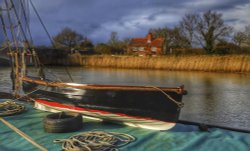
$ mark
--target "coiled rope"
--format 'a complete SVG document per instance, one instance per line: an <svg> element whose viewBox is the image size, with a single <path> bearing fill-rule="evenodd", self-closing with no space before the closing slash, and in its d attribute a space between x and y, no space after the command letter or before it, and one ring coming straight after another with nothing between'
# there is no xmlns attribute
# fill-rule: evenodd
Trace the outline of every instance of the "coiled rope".
<svg viewBox="0 0 250 151"><path fill-rule="evenodd" d="M23 112L25 109L25 107L21 105L16 103L16 102L10 100L0 103L0 117L5 116L7 116L17 114Z"/></svg>
<svg viewBox="0 0 250 151"><path fill-rule="evenodd" d="M63 143L61 148L65 151L107 151L118 151L118 148L126 145L130 143L131 142L135 141L135 137L132 136L127 134L121 133L112 132L96 131L93 131L89 132L84 132L77 135L71 136L70 138L66 139L58 139L54 140L54 143Z"/></svg>

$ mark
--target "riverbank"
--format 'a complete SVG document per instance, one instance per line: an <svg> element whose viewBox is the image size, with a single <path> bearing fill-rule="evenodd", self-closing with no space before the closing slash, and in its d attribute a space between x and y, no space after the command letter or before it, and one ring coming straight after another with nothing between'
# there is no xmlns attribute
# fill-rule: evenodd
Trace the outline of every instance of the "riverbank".
<svg viewBox="0 0 250 151"><path fill-rule="evenodd" d="M250 55L195 55L175 56L173 55L157 57L149 57L127 56L116 56L102 55L86 56L82 56L75 54L70 56L66 62L62 60L60 62L64 64L71 65L78 65L92 67L101 67L118 68L141 69L150 69L171 70L194 71L200 71L221 72L239 72L250 73Z"/></svg>

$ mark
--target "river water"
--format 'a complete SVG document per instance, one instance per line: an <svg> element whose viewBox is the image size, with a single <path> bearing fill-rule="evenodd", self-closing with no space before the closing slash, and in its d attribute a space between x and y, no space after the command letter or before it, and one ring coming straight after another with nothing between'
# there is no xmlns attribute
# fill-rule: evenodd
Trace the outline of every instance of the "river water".
<svg viewBox="0 0 250 151"><path fill-rule="evenodd" d="M67 74L67 70L69 71L74 82L80 83L99 84L121 84L130 85L159 86L168 87L179 86L183 84L188 92L183 98L185 105L181 112L180 119L185 120L202 123L229 127L241 129L250 130L250 74L244 74L219 73L199 72L173 71L151 70L140 70L124 69L90 68L73 67L73 68L66 69L62 67L50 67L45 74L51 79L61 79L59 80L70 82L71 80ZM9 77L10 69L7 67L1 67L0 72L0 91L5 92L11 92L11 83Z"/></svg>

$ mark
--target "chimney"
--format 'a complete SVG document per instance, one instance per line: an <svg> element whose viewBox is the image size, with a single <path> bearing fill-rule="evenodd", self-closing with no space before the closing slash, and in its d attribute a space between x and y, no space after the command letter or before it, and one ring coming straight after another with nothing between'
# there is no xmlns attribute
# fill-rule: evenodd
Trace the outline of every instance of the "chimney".
<svg viewBox="0 0 250 151"><path fill-rule="evenodd" d="M147 43L151 43L152 41L153 36L151 32L149 32L147 36Z"/></svg>

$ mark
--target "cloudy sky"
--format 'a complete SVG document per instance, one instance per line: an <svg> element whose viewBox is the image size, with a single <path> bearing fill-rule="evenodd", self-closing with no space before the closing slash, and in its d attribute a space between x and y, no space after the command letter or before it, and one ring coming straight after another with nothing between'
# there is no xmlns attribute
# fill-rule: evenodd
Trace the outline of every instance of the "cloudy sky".
<svg viewBox="0 0 250 151"><path fill-rule="evenodd" d="M118 37L121 39L129 37L138 37L145 36L150 28L166 27L172 27L178 24L179 22L186 13L202 13L209 10L216 11L223 14L223 18L227 24L231 25L237 30L241 30L245 26L250 24L250 0L32 0L45 24L50 34L53 36L59 32L63 27L69 27L86 36L95 43L102 42L107 42L111 32L114 31L118 33ZM33 10L30 8L31 29L33 33L33 36L37 44L48 44L49 42Z"/></svg>

